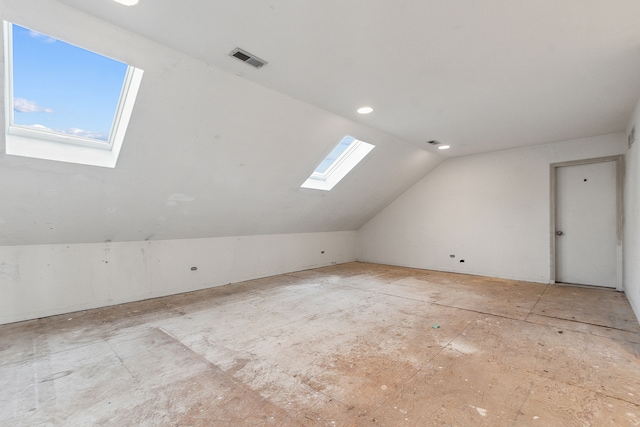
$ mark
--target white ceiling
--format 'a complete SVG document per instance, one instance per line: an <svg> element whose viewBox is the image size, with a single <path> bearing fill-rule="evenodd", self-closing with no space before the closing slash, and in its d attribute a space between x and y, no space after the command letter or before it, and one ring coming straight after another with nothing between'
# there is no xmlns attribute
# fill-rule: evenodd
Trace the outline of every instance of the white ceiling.
<svg viewBox="0 0 640 427"><path fill-rule="evenodd" d="M140 67L145 73L116 168L110 169L6 155L0 136L0 245L110 242L356 230L443 161L441 156L366 125L358 123L237 76L53 0L0 0L0 17ZM330 192L299 188L318 164L346 134L376 145L374 150ZM244 69L248 66L223 54L224 59L231 59ZM0 103L0 128L3 117L4 103Z"/></svg>
<svg viewBox="0 0 640 427"><path fill-rule="evenodd" d="M110 0L0 0L0 17L142 68L145 74L116 169L107 169L5 155L0 136L0 245L152 240L287 233L357 230L448 157L623 131L640 92L640 1L422 0L418 1L344 0L301 1L141 0L137 7L124 7ZM372 143L377 147L330 192L303 189L299 186L345 134ZM227 55L237 45L270 62L259 71ZM443 153L424 143L433 138L453 146ZM367 103L376 109L369 116L358 116L354 109ZM4 116L4 103L0 103L0 126Z"/></svg>
<svg viewBox="0 0 640 427"><path fill-rule="evenodd" d="M378 129L419 146L432 138L453 146L447 157L623 131L640 93L640 2L636 0L343 0L302 1L296 0L143 0L135 7L124 7L110 0L60 0L61 2L222 69L321 108ZM270 62L258 71L227 54L238 46ZM355 109L368 104L376 110L369 116L357 116Z"/></svg>

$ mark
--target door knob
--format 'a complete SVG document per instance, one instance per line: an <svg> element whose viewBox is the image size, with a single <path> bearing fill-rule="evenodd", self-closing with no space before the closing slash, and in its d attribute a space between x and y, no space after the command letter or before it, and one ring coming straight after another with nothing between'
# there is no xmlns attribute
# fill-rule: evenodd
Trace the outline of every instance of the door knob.
<svg viewBox="0 0 640 427"><path fill-rule="evenodd" d="M557 230L556 235L561 236L564 234L562 231L558 231Z"/></svg>

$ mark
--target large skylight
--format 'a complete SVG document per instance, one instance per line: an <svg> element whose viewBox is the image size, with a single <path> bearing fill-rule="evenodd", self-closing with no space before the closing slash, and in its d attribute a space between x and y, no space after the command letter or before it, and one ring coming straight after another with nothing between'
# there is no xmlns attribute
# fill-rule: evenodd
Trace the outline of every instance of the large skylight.
<svg viewBox="0 0 640 427"><path fill-rule="evenodd" d="M5 100L6 122L6 154L108 167L115 167L142 77L142 70L23 27L5 21L4 25L5 47Z"/></svg>
<svg viewBox="0 0 640 427"><path fill-rule="evenodd" d="M300 187L329 191L353 169L374 147L374 145L358 140L350 136L345 136L334 148Z"/></svg>

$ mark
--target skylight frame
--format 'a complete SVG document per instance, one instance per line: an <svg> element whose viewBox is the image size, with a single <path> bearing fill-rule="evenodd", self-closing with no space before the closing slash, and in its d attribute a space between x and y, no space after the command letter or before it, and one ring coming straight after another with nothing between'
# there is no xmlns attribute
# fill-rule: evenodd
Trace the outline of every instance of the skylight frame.
<svg viewBox="0 0 640 427"><path fill-rule="evenodd" d="M350 144L331 164L323 173L317 172L317 170L326 158L320 164L309 177L301 186L303 188L315 189L320 190L329 191L336 185L362 161L375 147L374 145L357 139L350 136L345 136L334 148L347 138L354 138Z"/></svg>
<svg viewBox="0 0 640 427"><path fill-rule="evenodd" d="M13 78L13 22L3 21L5 77L4 82L5 104L5 138L6 154L42 159L97 166L114 168L116 164L132 114L144 71L125 63L127 67L123 81L118 102L107 141L99 140L54 132L21 125L15 125L14 120L15 114ZM74 46L108 58L107 56L89 49L70 43Z"/></svg>

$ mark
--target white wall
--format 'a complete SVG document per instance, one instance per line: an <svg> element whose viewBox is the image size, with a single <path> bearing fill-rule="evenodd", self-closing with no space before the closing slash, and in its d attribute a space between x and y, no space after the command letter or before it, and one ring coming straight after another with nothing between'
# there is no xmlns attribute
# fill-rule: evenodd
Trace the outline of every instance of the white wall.
<svg viewBox="0 0 640 427"><path fill-rule="evenodd" d="M179 293L288 272L353 261L355 257L356 232L313 233L155 241L84 244L11 246L0 247L0 324Z"/></svg>
<svg viewBox="0 0 640 427"><path fill-rule="evenodd" d="M624 154L625 134L609 135L457 158L447 160L360 229L358 233L357 260L547 283L550 279L550 164L559 162Z"/></svg>
<svg viewBox="0 0 640 427"><path fill-rule="evenodd" d="M638 319L640 320L640 147L640 101L630 122L629 129L635 126L635 142L626 153L625 184L625 206L624 259L623 278L626 295Z"/></svg>

